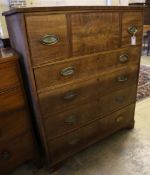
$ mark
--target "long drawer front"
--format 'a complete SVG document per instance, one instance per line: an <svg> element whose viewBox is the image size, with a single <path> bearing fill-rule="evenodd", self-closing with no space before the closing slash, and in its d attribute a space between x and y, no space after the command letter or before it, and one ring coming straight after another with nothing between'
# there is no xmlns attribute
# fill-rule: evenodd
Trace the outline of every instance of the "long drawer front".
<svg viewBox="0 0 150 175"><path fill-rule="evenodd" d="M46 119L44 119L45 126L46 132L48 139L52 139L53 138L64 134L89 123L98 118L101 118L105 116L126 106L135 102L136 92L136 86L132 86L131 88L128 88L117 91L105 96L101 97L98 98L100 99L92 102L89 101L89 102L85 104L80 104L78 107L77 105L70 108L63 112L58 113L48 114Z"/></svg>
<svg viewBox="0 0 150 175"><path fill-rule="evenodd" d="M55 163L64 159L80 150L101 139L122 128L124 128L130 126L130 124L134 122L134 113L135 105L133 104L106 117L102 119L97 120L89 125L86 126L74 132L67 134L64 136L51 141L48 143L51 154L52 160L52 164L56 164Z"/></svg>

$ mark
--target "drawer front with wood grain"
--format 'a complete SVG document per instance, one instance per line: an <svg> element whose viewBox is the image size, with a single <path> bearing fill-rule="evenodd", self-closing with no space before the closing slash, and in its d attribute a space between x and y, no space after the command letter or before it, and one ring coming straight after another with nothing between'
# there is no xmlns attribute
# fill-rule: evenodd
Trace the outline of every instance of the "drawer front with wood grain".
<svg viewBox="0 0 150 175"><path fill-rule="evenodd" d="M3 112L8 112L9 110L9 112L17 110L15 109L23 108L21 107L25 106L24 95L21 88L19 86L19 88L7 91L7 94L6 92L4 93L0 93L0 114L2 115Z"/></svg>
<svg viewBox="0 0 150 175"><path fill-rule="evenodd" d="M74 107L74 106L70 108L63 112L50 114L47 118L44 119L46 134L48 139L52 139L59 136L69 132L86 124L91 122L92 121L97 119L101 113L101 107L98 103L97 101L92 101L91 103L81 104L78 106Z"/></svg>
<svg viewBox="0 0 150 175"><path fill-rule="evenodd" d="M134 122L134 113L135 105L130 105L132 106L127 107L112 114L102 119L98 120L97 120L89 125L82 128L74 132L67 134L64 136L51 141L49 141L49 149L51 150L52 164L54 164L59 161L60 161L77 152L88 146L93 143L94 143L100 139L101 139L118 130L125 127L128 127L129 123Z"/></svg>
<svg viewBox="0 0 150 175"><path fill-rule="evenodd" d="M0 144L1 144L25 132L30 130L31 128L31 122L29 116L29 114L26 108L24 107L21 109L20 109L13 111L9 112L9 110L7 113L3 113L0 117Z"/></svg>
<svg viewBox="0 0 150 175"><path fill-rule="evenodd" d="M136 39L136 45L140 45L142 43L142 39L143 25L143 13L139 12L124 12L122 15L122 44L123 48L125 46L131 45L131 36L135 35L134 34L135 31L136 33L135 32Z"/></svg>
<svg viewBox="0 0 150 175"><path fill-rule="evenodd" d="M49 139L50 139L56 136L62 135L66 132L70 132L72 130L76 128L80 128L81 126L86 124L98 118L105 116L130 104L135 102L136 92L136 88L134 85L133 87L119 90L102 97L98 94L97 95L99 99L99 100L94 102L94 103L89 101L85 104L80 104L79 106L75 105L71 108L67 108L64 112L54 112L48 115L45 114L46 118L44 121L45 125L46 133Z"/></svg>
<svg viewBox="0 0 150 175"><path fill-rule="evenodd" d="M105 115L109 113L120 109L132 103L135 103L136 101L136 92L137 94L136 89L137 91L136 86L137 85L131 85L133 86L123 89L119 89L121 90L115 91L113 92L108 95L101 97L99 102L101 107L101 111L102 115Z"/></svg>
<svg viewBox="0 0 150 175"><path fill-rule="evenodd" d="M82 13L72 14L71 17L72 40L72 49L73 55L82 55L99 52L102 51L110 50L119 48L120 40L120 31L119 14L118 12L114 13L106 12L100 12L94 13L96 12L92 12L90 13Z"/></svg>
<svg viewBox="0 0 150 175"><path fill-rule="evenodd" d="M45 116L49 115L49 114L57 111L61 111L73 105L74 105L78 106L81 102L86 101L91 102L91 100L99 98L98 97L98 86L97 79L93 79L88 81L83 82L79 82L75 84L70 84L59 88L42 93L39 94L39 98L42 114Z"/></svg>
<svg viewBox="0 0 150 175"><path fill-rule="evenodd" d="M4 144L0 144L0 169L2 174L5 174L7 172L12 171L12 169L23 163L28 160L32 159L34 157L35 149L33 145L34 145L33 141L33 137L31 133L29 132L12 140Z"/></svg>
<svg viewBox="0 0 150 175"><path fill-rule="evenodd" d="M99 78L100 82L98 88L99 86L99 92L101 96L106 95L112 92L117 90L126 88L136 84L137 82L138 77L138 73L139 65L134 65L131 67L123 68L118 71L108 71L101 76Z"/></svg>
<svg viewBox="0 0 150 175"><path fill-rule="evenodd" d="M108 52L104 54L93 55L89 56L81 57L77 59L73 59L69 61L66 61L56 62L52 64L45 66L35 68L34 71L37 88L40 92L47 88L55 85L66 84L69 82L73 82L80 79L86 79L86 78L95 76L107 70L114 70L117 68L119 68L128 66L139 65L140 55L139 49L140 48L136 47L131 50L132 49L122 49L118 51L112 52Z"/></svg>
<svg viewBox="0 0 150 175"><path fill-rule="evenodd" d="M40 14L42 15L27 15L26 18L27 31L29 44L31 52L31 58L33 65L36 65L48 62L57 59L63 59L68 57L68 52L69 54L68 47L67 24L66 17L64 14L48 15L44 15Z"/></svg>
<svg viewBox="0 0 150 175"><path fill-rule="evenodd" d="M20 82L18 74L19 72L18 73L18 68L16 62L11 61L13 62L4 63L0 64L0 78L1 76L0 81L0 92L6 90L16 87L20 85Z"/></svg>

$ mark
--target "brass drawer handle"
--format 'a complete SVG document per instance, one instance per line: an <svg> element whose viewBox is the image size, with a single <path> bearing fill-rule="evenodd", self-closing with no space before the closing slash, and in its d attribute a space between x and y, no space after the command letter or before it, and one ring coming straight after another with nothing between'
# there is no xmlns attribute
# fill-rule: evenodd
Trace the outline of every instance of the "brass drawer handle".
<svg viewBox="0 0 150 175"><path fill-rule="evenodd" d="M68 67L63 69L62 69L60 73L61 75L65 77L68 76L74 75L75 71L73 67Z"/></svg>
<svg viewBox="0 0 150 175"><path fill-rule="evenodd" d="M129 59L129 55L128 54L124 54L120 56L119 59L120 63L127 63Z"/></svg>
<svg viewBox="0 0 150 175"><path fill-rule="evenodd" d="M1 154L1 156L3 160L10 160L12 156L11 157L11 153L7 151L3 151Z"/></svg>
<svg viewBox="0 0 150 175"><path fill-rule="evenodd" d="M138 32L138 30L136 26L134 25L130 25L128 28L128 30L129 34L133 36L134 35Z"/></svg>
<svg viewBox="0 0 150 175"><path fill-rule="evenodd" d="M72 125L77 123L77 116L74 115L70 115L70 116L66 118L64 122L69 125Z"/></svg>
<svg viewBox="0 0 150 175"><path fill-rule="evenodd" d="M120 83L128 81L128 77L126 75L122 75L117 77L117 82L121 82Z"/></svg>
<svg viewBox="0 0 150 175"><path fill-rule="evenodd" d="M77 95L77 93L72 91L67 92L64 96L63 99L67 101L75 99Z"/></svg>
<svg viewBox="0 0 150 175"><path fill-rule="evenodd" d="M115 98L116 102L121 103L124 101L124 96L118 96Z"/></svg>
<svg viewBox="0 0 150 175"><path fill-rule="evenodd" d="M124 118L124 117L120 115L119 117L118 115L118 118L116 120L117 123L120 123Z"/></svg>
<svg viewBox="0 0 150 175"><path fill-rule="evenodd" d="M44 36L40 39L41 44L49 46L49 45L53 45L59 42L59 40L58 36L50 34L48 34Z"/></svg>
<svg viewBox="0 0 150 175"><path fill-rule="evenodd" d="M80 141L81 140L77 138L75 139L74 139L68 142L68 144L74 146L72 145L77 145Z"/></svg>

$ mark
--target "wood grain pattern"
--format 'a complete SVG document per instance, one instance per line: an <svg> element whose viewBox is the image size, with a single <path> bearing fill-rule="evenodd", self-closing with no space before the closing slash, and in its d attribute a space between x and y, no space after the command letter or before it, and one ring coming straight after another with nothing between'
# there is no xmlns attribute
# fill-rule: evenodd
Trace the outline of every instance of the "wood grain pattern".
<svg viewBox="0 0 150 175"><path fill-rule="evenodd" d="M20 68L18 63L19 57L14 50L10 49L0 49L0 73L3 73L1 80L0 87L0 144L0 174L5 174L9 172L15 168L19 165L29 160L35 160L37 154L37 150L32 126L31 121L30 114L26 97L24 90Z"/></svg>
<svg viewBox="0 0 150 175"><path fill-rule="evenodd" d="M7 89L18 87L16 86L20 86L18 74L18 69L16 63L12 62L12 63L5 64L7 63L0 64L0 75L1 79L0 86L0 91L9 90Z"/></svg>
<svg viewBox="0 0 150 175"><path fill-rule="evenodd" d="M49 115L47 115L48 119L44 119L45 123L46 133L49 139L51 139L59 135L63 135L66 132L68 132L76 128L78 128L78 129L84 125L86 125L91 122L91 121L104 116L108 115L108 114L113 112L113 111L121 109L123 107L135 102L136 92L135 94L136 87L134 86L130 88L123 88L123 90L114 91L113 93L110 93L104 96L97 94L97 102L96 100L94 101L93 99L93 103L90 104L90 98L89 101L85 104L78 104L79 108L75 109L77 105L72 106L70 110L69 106L64 112L61 112L57 113L57 111L52 113L52 115L49 111ZM77 117L77 121L73 124L68 125L70 124L65 123L65 119L70 116ZM119 101L118 98L122 100Z"/></svg>
<svg viewBox="0 0 150 175"><path fill-rule="evenodd" d="M34 157L35 149L34 151L34 146L30 146L33 145L34 145L33 138L33 134L32 136L31 132L27 132L29 133L22 135L19 137L11 141L11 145L10 142L2 144L0 144L0 166L1 174L5 174L11 171L15 167L20 165L25 162L25 161L30 160Z"/></svg>
<svg viewBox="0 0 150 175"><path fill-rule="evenodd" d="M74 84L69 85L49 91L39 94L39 99L42 113L44 116L45 117L51 113L55 112L56 111L61 111L68 107L76 104L76 105L80 102L85 101L89 101L97 98L98 84L96 79L92 79L90 80L85 82L85 81ZM73 94L75 95L70 98L66 99L65 97L69 96L69 94ZM92 90L95 89L95 91Z"/></svg>
<svg viewBox="0 0 150 175"><path fill-rule="evenodd" d="M143 7L96 7L57 7L37 8L15 9L5 13L12 45L18 51L22 57L22 64L26 73L25 78L27 81L29 96L33 109L45 154L45 159L49 168L78 151L112 133L122 128L134 128L134 110L137 86L137 81L139 68L140 58L143 16ZM61 36L60 46L56 44L51 47L41 46L38 41L44 34L50 32ZM137 42L136 46L131 46L127 29L132 23L138 27ZM79 115L79 123L69 127L65 125L63 121L66 116L70 115L75 112ZM75 96L69 92L72 90L78 91L79 96L66 103L61 99L68 92L66 100ZM126 76L129 78L124 82L116 82L117 76ZM125 117L120 123L120 115L125 113ZM97 116L104 118L97 121ZM121 55L126 55L120 60ZM69 68L73 66L73 71ZM94 116L90 112L93 111ZM63 77L61 76L63 71Z"/></svg>
<svg viewBox="0 0 150 175"><path fill-rule="evenodd" d="M52 163L54 164L57 162L62 160L86 147L107 136L118 130L127 126L128 126L129 123L134 120L134 105L132 105L128 107L114 113L102 119L96 121L85 127L81 128L81 129L71 133L67 134L63 137L58 138L52 141L49 141L49 146L51 150L52 148ZM121 116L122 116L122 120L118 122L117 123L117 119Z"/></svg>
<svg viewBox="0 0 150 175"><path fill-rule="evenodd" d="M120 33L119 24L119 13L82 13L78 14L71 14L72 34L73 55L83 55L91 53L119 48L119 31Z"/></svg>
<svg viewBox="0 0 150 175"><path fill-rule="evenodd" d="M31 124L30 118L26 117L28 116L28 111L27 113L26 109L24 105L23 107L14 111L8 111L2 114L1 112L0 117L0 144L1 144L8 141L9 140L16 137L22 133L23 133L30 130L31 128Z"/></svg>
<svg viewBox="0 0 150 175"><path fill-rule="evenodd" d="M37 65L43 63L44 63L50 60L54 60L57 58L64 58L64 59L68 57L68 52L69 54L68 47L67 28L66 16L63 14L59 14L61 15L48 15L30 16L26 16L26 21L28 37L31 53L31 58L33 65ZM58 38L58 43L51 45L45 45L41 44L40 39L46 35L49 35L47 34L56 35Z"/></svg>
<svg viewBox="0 0 150 175"><path fill-rule="evenodd" d="M42 92L47 90L49 87L63 85L67 84L69 82L74 82L78 80L86 79L89 77L93 77L106 71L106 69L109 70L111 69L112 71L122 67L136 65L139 63L140 59L139 47L133 47L132 51L128 48L119 50L120 51L115 51L95 54L89 56L79 57L69 60L55 62L51 64L48 64L44 66L34 68L35 79L38 91L38 92ZM63 70L67 68L71 68L74 72L72 75L66 76L62 76L61 73L62 69ZM121 63L119 59L121 55L128 55L128 61L124 63Z"/></svg>

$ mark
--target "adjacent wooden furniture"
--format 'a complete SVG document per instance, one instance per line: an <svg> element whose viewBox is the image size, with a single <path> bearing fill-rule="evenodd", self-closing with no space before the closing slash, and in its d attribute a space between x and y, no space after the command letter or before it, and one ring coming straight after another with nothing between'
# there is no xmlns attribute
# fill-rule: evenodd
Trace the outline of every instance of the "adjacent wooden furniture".
<svg viewBox="0 0 150 175"><path fill-rule="evenodd" d="M44 8L30 8L14 9L5 13L9 33L12 47L18 51L22 57L22 61L28 80L28 86L41 137L45 152L46 159L49 166L52 167L63 160L75 153L109 135L123 128L134 128L134 113L136 98L137 84L141 51L141 46L143 27L143 7L46 7ZM136 34L136 43L131 43L131 36Z"/></svg>
<svg viewBox="0 0 150 175"><path fill-rule="evenodd" d="M27 103L22 82L20 71L18 63L18 55L15 54L15 52L9 49L1 49L0 52L0 109L0 174L2 175L10 171L18 166L28 160L32 160L36 158L35 142L32 130L31 120Z"/></svg>

